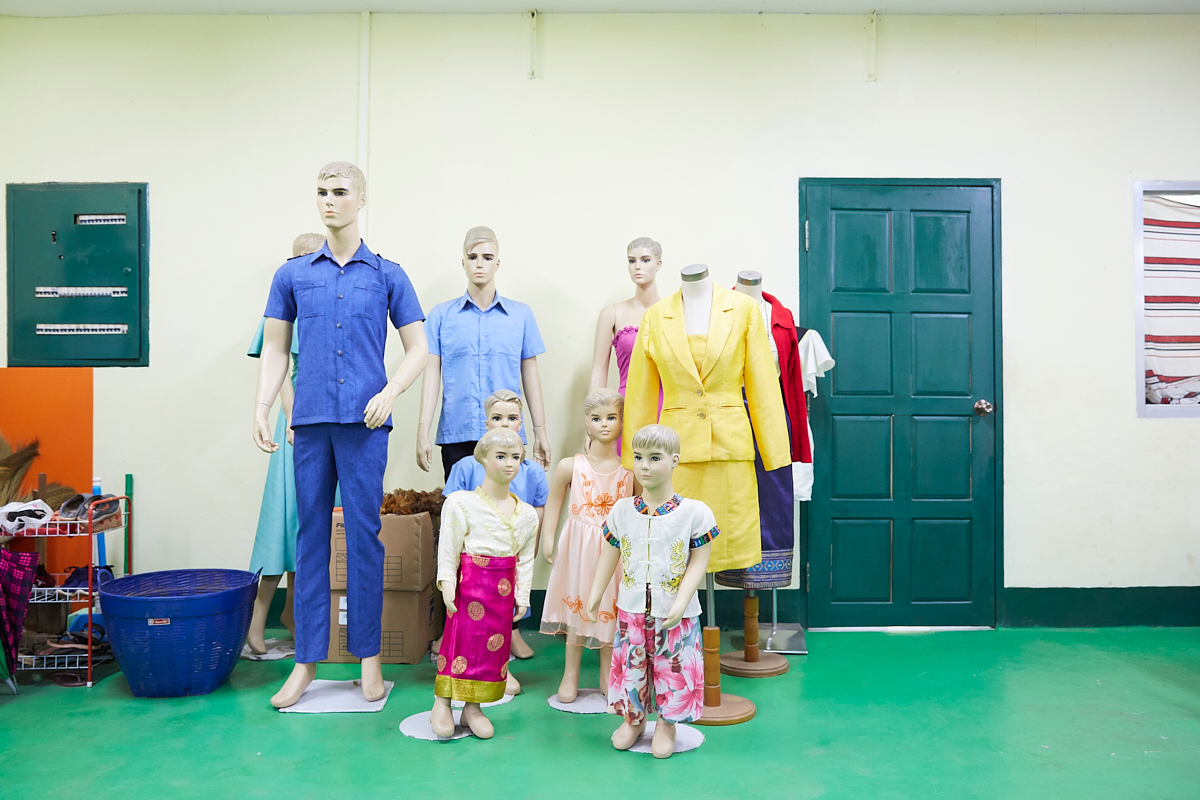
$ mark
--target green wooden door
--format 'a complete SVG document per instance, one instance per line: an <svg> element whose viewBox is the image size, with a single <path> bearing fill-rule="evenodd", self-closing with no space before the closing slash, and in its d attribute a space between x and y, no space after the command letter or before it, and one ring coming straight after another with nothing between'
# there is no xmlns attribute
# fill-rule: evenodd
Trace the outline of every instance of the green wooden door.
<svg viewBox="0 0 1200 800"><path fill-rule="evenodd" d="M837 363L809 407L816 448L813 498L807 510L809 575L808 622L811 627L858 626L990 626L995 624L997 544L997 412L978 414L975 406L981 400L998 405L996 335L998 187L987 181L953 185L919 182L802 180L800 209L807 226L807 251L801 259L802 324L820 332Z"/></svg>

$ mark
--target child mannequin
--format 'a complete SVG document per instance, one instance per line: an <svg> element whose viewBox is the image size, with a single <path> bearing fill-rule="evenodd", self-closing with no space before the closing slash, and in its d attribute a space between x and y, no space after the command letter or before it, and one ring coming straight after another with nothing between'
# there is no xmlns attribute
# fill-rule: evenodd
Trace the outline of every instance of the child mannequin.
<svg viewBox="0 0 1200 800"><path fill-rule="evenodd" d="M548 493L546 473L541 465L527 459L521 463L517 474L510 486L510 490L516 497L532 506L537 513L540 526ZM486 430L505 428L520 434L522 423L522 405L520 397L514 392L502 389L491 394L484 402ZM446 481L443 495L448 497L455 491L471 491L481 486L485 478L485 469L472 455L463 458L454 464ZM523 639L514 624L511 644L512 654L519 659L527 659L533 656L533 651ZM520 684L510 672L507 694L516 694L520 692Z"/></svg>
<svg viewBox="0 0 1200 800"><path fill-rule="evenodd" d="M434 705L429 719L436 735L449 738L455 730L449 702L453 699L466 701L461 719L479 739L492 738L494 730L479 704L500 699L506 691L512 622L523 615L529 603L538 521L533 508L510 493L509 487L526 453L518 434L504 428L486 432L476 445L475 457L485 468L486 478L478 490L453 492L445 501L442 511L437 580L446 606L448 619L438 658Z"/></svg>
<svg viewBox="0 0 1200 800"><path fill-rule="evenodd" d="M599 389L588 395L584 402L585 425L590 443L587 453L563 459L556 467L541 539L541 556L553 566L549 581L540 631L547 634L564 634L566 638L565 668L557 695L560 702L572 704L578 695L582 652L584 648L600 650L600 688L607 691L611 659L611 646L617 618L617 585L615 577L609 581L603 595L597 623L590 622L580 617L584 600L590 591L598 562L605 547L601 528L615 502L633 494L633 473L622 467L616 447L622 433L623 397L612 389ZM569 490L571 501L556 558L555 528L564 499Z"/></svg>
<svg viewBox="0 0 1200 800"><path fill-rule="evenodd" d="M600 557L587 608L587 618L595 619L608 584L620 559L622 572L617 601L618 615L608 693L610 712L624 716L624 722L611 737L615 749L628 750L644 732L646 714L657 709L658 717L651 748L655 758L668 758L673 752L676 723L699 720L703 706L703 662L699 621L700 608L696 592L707 571L711 542L719 533L712 511L703 502L679 497L673 490L672 473L679 462L680 439L672 429L662 425L646 425L632 438L634 473L643 488L642 495L617 501L602 529L609 546Z"/></svg>

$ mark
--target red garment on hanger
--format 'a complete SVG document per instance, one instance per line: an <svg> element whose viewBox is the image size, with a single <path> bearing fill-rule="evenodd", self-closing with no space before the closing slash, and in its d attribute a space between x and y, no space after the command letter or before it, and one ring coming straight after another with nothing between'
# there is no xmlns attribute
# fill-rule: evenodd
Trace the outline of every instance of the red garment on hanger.
<svg viewBox="0 0 1200 800"><path fill-rule="evenodd" d="M803 383L803 377L798 348L798 339L793 315L777 298L764 291L762 295L772 308L770 332L775 341L780 361L780 370L785 409L791 424L791 453L793 462L812 463L812 455L807 414L807 404Z"/></svg>

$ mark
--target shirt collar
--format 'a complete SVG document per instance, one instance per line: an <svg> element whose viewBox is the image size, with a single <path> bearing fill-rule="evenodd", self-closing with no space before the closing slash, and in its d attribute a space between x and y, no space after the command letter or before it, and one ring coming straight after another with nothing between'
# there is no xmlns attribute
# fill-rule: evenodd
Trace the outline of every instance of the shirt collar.
<svg viewBox="0 0 1200 800"><path fill-rule="evenodd" d="M663 516L678 508L683 499L676 492L673 497L657 508L653 513L654 516ZM650 513L648 507L640 494L634 497L634 504L635 508L640 514L647 515Z"/></svg>
<svg viewBox="0 0 1200 800"><path fill-rule="evenodd" d="M379 257L374 253L360 240L360 244L352 257L347 261L347 265L355 261L359 261L377 270L379 269ZM336 265L328 246L328 242L325 242L320 249L313 254L313 263L323 257Z"/></svg>
<svg viewBox="0 0 1200 800"><path fill-rule="evenodd" d="M493 308L497 308L502 312L506 314L508 313L501 296L497 290L491 303L487 308L479 309L484 312L488 312ZM460 301L459 311L464 310L470 305L475 305L468 292L465 291Z"/></svg>

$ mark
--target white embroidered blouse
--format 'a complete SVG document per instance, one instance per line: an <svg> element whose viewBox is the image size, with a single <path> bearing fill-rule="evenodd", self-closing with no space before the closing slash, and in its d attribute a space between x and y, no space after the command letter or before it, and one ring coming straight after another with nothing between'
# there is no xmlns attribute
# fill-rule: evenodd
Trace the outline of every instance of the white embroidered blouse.
<svg viewBox="0 0 1200 800"><path fill-rule="evenodd" d="M538 520L537 515L533 507L512 495L517 504L511 519L504 519L494 503L478 489L474 491L455 491L445 499L441 514L441 527L438 557L437 581L457 581L461 553L498 557L517 556L515 601L518 606L529 607Z"/></svg>
<svg viewBox="0 0 1200 800"><path fill-rule="evenodd" d="M662 619L668 617L687 566L690 550L708 545L720 532L711 508L700 501L675 496L652 512L640 496L618 500L611 510L602 530L607 542L620 550L622 574L618 587L617 607L628 613L646 613L647 586L651 600L651 616ZM685 618L699 616L701 610L697 595L694 591L684 614Z"/></svg>

